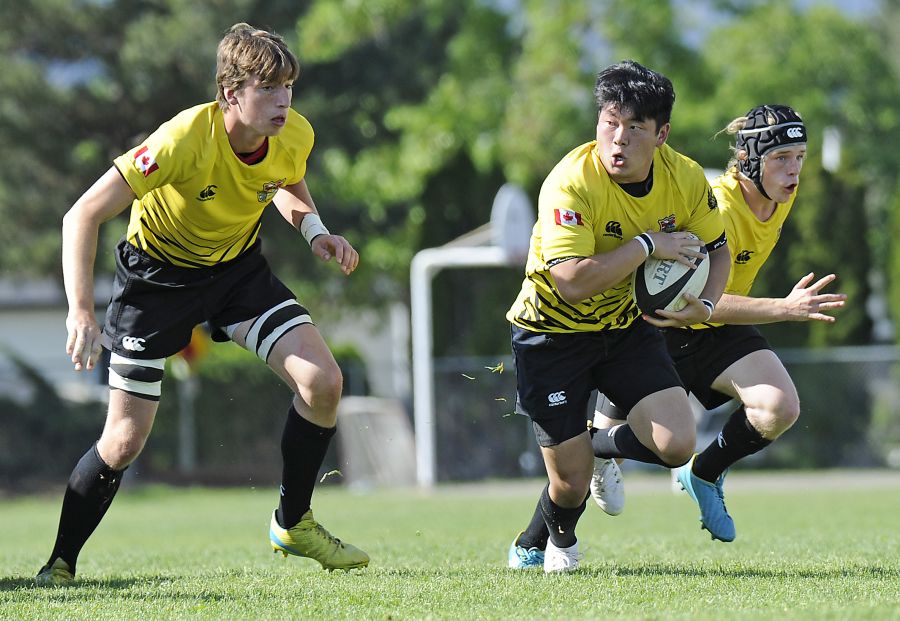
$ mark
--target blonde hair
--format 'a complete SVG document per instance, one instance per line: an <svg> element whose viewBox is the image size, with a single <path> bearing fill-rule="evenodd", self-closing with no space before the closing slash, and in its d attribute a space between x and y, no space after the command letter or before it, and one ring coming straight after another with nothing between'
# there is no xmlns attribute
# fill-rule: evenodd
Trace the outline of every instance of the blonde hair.
<svg viewBox="0 0 900 621"><path fill-rule="evenodd" d="M746 126L749 119L747 116L740 116L731 121L721 130L715 134L714 139L724 132L730 135L735 135ZM732 171L737 175L738 160L736 147L734 145L730 145L732 155L726 166L726 171Z"/></svg>
<svg viewBox="0 0 900 621"><path fill-rule="evenodd" d="M716 133L713 138L717 138L723 132L731 135L735 135L746 127L747 123L751 120L749 116L740 116L731 121L721 130ZM733 145L731 145L732 156L726 166L726 171L734 170L737 171L738 161L737 153L738 149ZM778 121L777 117L770 112L766 116L766 122L773 126Z"/></svg>
<svg viewBox="0 0 900 621"><path fill-rule="evenodd" d="M299 74L299 64L297 59L287 46L281 36L267 31L255 28L246 23L239 23L232 26L220 42L217 49L217 67L216 74L217 94L216 99L221 109L226 110L229 106L223 93L226 88L240 89L251 76L257 74L263 83L278 83L296 80Z"/></svg>

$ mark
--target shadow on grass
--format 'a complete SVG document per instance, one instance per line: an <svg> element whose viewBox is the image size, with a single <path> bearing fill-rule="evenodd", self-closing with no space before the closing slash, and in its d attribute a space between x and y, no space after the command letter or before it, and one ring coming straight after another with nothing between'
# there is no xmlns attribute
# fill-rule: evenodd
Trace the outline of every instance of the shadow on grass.
<svg viewBox="0 0 900 621"><path fill-rule="evenodd" d="M53 599L57 596L68 601L74 599L96 599L96 590L122 591L137 588L134 598L143 601L150 599L177 599L198 600L198 594L194 592L186 592L172 591L165 588L179 579L176 575L153 575L101 580L97 579L77 579L74 584L65 586L36 586L33 577L0 577L0 592L13 591L30 591L43 594ZM221 601L227 599L227 595L204 592L201 599L212 601ZM154 591L155 595L148 595L147 589ZM123 597L121 593L116 597Z"/></svg>
<svg viewBox="0 0 900 621"><path fill-rule="evenodd" d="M104 580L78 579L74 584L66 586L37 586L33 577L1 577L0 582L0 591L11 591L24 588L40 589L49 593L58 592L70 592L75 589L82 588L95 588L102 587L116 589L122 589L129 588L139 583L147 583L168 581L169 578L159 577L155 579L143 577L137 578Z"/></svg>
<svg viewBox="0 0 900 621"><path fill-rule="evenodd" d="M883 578L900 579L900 569L888 567L863 565L854 565L843 567L826 567L770 568L723 565L708 567L695 567L672 564L648 564L637 566L598 566L583 565L578 569L578 573L602 577L615 576L660 577L664 576L746 578L796 578L819 579L850 578Z"/></svg>

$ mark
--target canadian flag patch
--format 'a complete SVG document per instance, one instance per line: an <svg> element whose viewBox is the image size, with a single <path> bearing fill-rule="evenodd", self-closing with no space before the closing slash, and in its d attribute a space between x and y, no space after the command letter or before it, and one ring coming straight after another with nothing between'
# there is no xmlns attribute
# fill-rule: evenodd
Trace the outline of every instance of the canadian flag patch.
<svg viewBox="0 0 900 621"><path fill-rule="evenodd" d="M556 225L568 225L570 226L583 224L582 215L576 211L564 209L554 209L555 219Z"/></svg>
<svg viewBox="0 0 900 621"><path fill-rule="evenodd" d="M159 167L155 160L154 155L149 150L147 146L144 146L135 152L134 158L136 166L145 177L147 177L155 171L159 169Z"/></svg>

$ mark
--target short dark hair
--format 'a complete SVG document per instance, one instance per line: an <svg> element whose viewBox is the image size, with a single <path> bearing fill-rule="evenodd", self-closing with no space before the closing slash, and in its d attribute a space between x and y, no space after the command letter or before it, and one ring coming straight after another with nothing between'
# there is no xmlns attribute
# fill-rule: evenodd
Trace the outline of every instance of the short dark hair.
<svg viewBox="0 0 900 621"><path fill-rule="evenodd" d="M635 119L642 120L654 119L658 129L669 122L675 98L674 88L670 80L663 75L647 68L632 60L626 60L610 66L598 73L593 93L600 112L610 103L620 110L630 113Z"/></svg>

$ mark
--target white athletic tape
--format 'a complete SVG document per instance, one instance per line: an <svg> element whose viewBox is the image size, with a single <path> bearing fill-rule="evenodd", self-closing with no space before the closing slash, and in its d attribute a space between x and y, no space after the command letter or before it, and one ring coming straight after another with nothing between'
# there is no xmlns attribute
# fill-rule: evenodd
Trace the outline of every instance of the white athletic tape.
<svg viewBox="0 0 900 621"><path fill-rule="evenodd" d="M162 372L165 366L165 359L151 359L147 360L129 359L112 352L110 360L108 384L111 388L116 388L135 394L158 399L161 395ZM158 371L152 375L158 375L161 379L154 381L144 381L125 376L116 371L116 366L123 370L129 369L133 371L135 375L141 375L143 369L150 369Z"/></svg>
<svg viewBox="0 0 900 621"><path fill-rule="evenodd" d="M300 232L307 242L311 245L314 238L320 235L326 235L330 234L328 230L323 223L319 215L314 213L307 213L300 222Z"/></svg>
<svg viewBox="0 0 900 621"><path fill-rule="evenodd" d="M257 355L265 362L266 362L271 350L279 338L285 334L289 330L298 325L312 323L311 318L309 314L303 314L290 319L273 330L260 344L256 351Z"/></svg>

